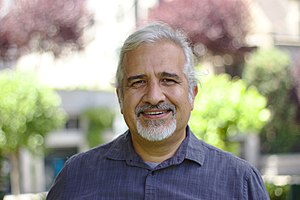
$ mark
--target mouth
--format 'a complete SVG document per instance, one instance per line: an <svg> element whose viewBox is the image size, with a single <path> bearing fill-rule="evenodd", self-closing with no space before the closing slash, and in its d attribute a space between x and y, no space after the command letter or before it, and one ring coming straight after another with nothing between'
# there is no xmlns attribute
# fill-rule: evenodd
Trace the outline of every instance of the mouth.
<svg viewBox="0 0 300 200"><path fill-rule="evenodd" d="M151 118L164 117L165 116L171 112L173 111L169 110L164 110L162 111L144 111L139 114L142 114L144 117Z"/></svg>
<svg viewBox="0 0 300 200"><path fill-rule="evenodd" d="M150 105L147 105L139 106L136 110L137 117L141 117L139 116L141 115L146 118L155 119L162 118L170 114L175 115L175 106L170 104L164 103L154 106Z"/></svg>

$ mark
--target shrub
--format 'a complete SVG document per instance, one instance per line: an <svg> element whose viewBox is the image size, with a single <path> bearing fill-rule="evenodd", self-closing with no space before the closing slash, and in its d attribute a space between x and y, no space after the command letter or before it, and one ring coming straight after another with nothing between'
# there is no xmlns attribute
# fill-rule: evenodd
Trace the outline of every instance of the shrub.
<svg viewBox="0 0 300 200"><path fill-rule="evenodd" d="M290 96L292 87L292 80L290 72L290 57L285 53L277 49L264 49L266 50L259 49L258 51L252 54L246 62L245 69L244 68L243 78L249 86L255 86L261 94L265 95L268 101L267 105L271 112L271 121L262 129L261 133L262 149L264 153L282 153L290 151L297 141L300 142L300 127L296 121L296 110L295 105L291 100Z"/></svg>
<svg viewBox="0 0 300 200"><path fill-rule="evenodd" d="M258 133L268 120L269 116L269 112L266 108L266 99L257 91L255 87L247 87L243 80L239 79L231 79L228 75L222 74L224 75L213 76L203 83L195 100L195 106L191 116L190 125L196 135L205 141L215 146L238 154L238 145L231 143L230 138L235 137L241 134L251 133L255 134Z"/></svg>

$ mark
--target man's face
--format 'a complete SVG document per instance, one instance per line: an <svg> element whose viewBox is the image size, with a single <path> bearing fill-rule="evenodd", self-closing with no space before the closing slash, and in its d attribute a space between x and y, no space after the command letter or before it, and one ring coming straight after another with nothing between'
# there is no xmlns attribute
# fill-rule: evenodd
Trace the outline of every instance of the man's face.
<svg viewBox="0 0 300 200"><path fill-rule="evenodd" d="M142 44L141 46L125 55L123 67L124 75L122 92L118 91L118 94L121 101L121 111L130 130L133 134L137 134L150 141L159 141L167 138L173 134L185 134L185 129L189 119L191 110L193 109L193 103L189 99L189 88L187 79L183 72L183 68L185 63L185 57L182 49L174 43L167 41L161 41L151 44ZM194 97L197 92L197 88L194 88Z"/></svg>

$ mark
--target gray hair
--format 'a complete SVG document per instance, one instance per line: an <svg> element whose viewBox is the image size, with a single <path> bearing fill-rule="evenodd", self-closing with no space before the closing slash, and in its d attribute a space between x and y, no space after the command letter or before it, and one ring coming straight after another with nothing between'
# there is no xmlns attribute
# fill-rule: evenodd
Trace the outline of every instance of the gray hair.
<svg viewBox="0 0 300 200"><path fill-rule="evenodd" d="M125 41L121 49L118 66L116 74L116 80L115 84L116 88L120 90L121 94L121 99L123 95L122 83L124 74L123 71L123 63L125 54L130 51L134 50L144 43L154 43L163 40L169 40L173 42L181 47L184 53L186 59L183 71L188 81L189 85L189 99L192 100L193 96L193 88L197 85L198 81L195 74L194 65L194 56L192 50L187 41L186 35L182 32L178 30L173 29L167 25L162 23L152 23L138 30L129 36Z"/></svg>

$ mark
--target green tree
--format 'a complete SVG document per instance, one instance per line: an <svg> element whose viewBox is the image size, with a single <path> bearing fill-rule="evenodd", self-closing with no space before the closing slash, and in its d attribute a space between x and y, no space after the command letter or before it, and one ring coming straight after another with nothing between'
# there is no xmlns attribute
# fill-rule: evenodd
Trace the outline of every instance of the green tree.
<svg viewBox="0 0 300 200"><path fill-rule="evenodd" d="M190 125L197 136L209 143L222 149L238 154L239 146L231 141L231 138L245 133L257 134L264 125L268 121L269 113L268 109L266 109L266 99L253 87L247 87L243 80L239 79L231 79L229 75L223 74L224 75L212 76L202 83L201 87L195 101L195 106L191 116Z"/></svg>
<svg viewBox="0 0 300 200"><path fill-rule="evenodd" d="M296 109L295 105L291 100L290 96L292 88L292 81L290 69L291 64L288 54L278 49L272 48L274 49L260 49L251 55L247 61L244 69L243 78L249 85L253 85L257 87L260 93L266 96L268 101L268 107L271 112L271 120L262 130L261 137L263 152L268 153L281 153L290 151L293 146L300 138L299 134L300 128L296 121Z"/></svg>
<svg viewBox="0 0 300 200"><path fill-rule="evenodd" d="M289 198L289 193L291 193L291 187L290 185L286 185L278 186L271 183L266 182L265 185L268 192L271 200L284 200L291 199L293 198Z"/></svg>
<svg viewBox="0 0 300 200"><path fill-rule="evenodd" d="M44 142L44 136L52 130L57 128L64 123L65 116L63 111L59 108L60 102L59 97L50 89L40 85L30 76L18 72L10 71L1 71L0 76L0 152L9 159L11 166L11 185L13 194L20 194L19 175L19 152L21 148L27 148L33 152L37 152L42 149Z"/></svg>
<svg viewBox="0 0 300 200"><path fill-rule="evenodd" d="M88 124L87 129L87 140L89 147L94 147L104 142L103 136L103 132L107 130L112 128L115 114L111 109L107 108L100 107L98 108L92 108L87 110L83 113L83 117L86 119Z"/></svg>

